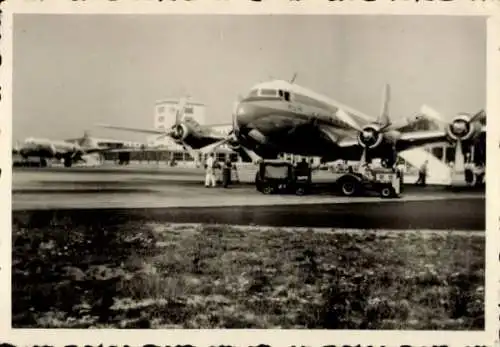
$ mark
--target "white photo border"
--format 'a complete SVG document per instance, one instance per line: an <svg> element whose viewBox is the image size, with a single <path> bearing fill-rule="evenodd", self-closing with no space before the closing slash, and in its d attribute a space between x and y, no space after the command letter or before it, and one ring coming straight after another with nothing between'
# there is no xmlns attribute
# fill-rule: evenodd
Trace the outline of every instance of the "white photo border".
<svg viewBox="0 0 500 347"><path fill-rule="evenodd" d="M396 346L405 345L425 346L440 345L458 346L493 345L499 344L499 253L499 217L500 205L498 201L500 190L498 183L499 172L500 84L500 0L426 0L376 0L372 1L360 0L341 1L313 0L290 1L286 0L194 0L190 1L120 0L8 0L2 4L0 53L2 57L0 73L1 98L0 107L0 167L2 171L0 179L0 190L3 198L0 202L0 254L1 298L0 335L2 342L18 345L127 345L131 346L153 344L160 346L171 345L205 346L210 345L254 346L261 344L273 346L326 345ZM360 14L481 16L487 17L487 100L486 111L488 116L487 129L487 172L488 180L486 196L487 203L485 316L486 330L481 332L426 331L282 330L134 330L102 329L88 330L44 329L11 329L11 232L12 214L11 206L12 158L12 53L13 15L22 13L90 14L94 13L135 14L308 14L335 15Z"/></svg>

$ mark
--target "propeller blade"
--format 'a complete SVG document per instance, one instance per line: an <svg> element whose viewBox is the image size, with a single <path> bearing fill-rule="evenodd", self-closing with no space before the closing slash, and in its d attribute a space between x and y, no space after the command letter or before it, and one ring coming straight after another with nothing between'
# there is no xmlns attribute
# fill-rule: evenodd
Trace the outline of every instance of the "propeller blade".
<svg viewBox="0 0 500 347"><path fill-rule="evenodd" d="M354 129L358 131L362 131L362 129L358 123L350 116L344 111L343 110L339 108L336 113L336 116L342 121L346 123Z"/></svg>
<svg viewBox="0 0 500 347"><path fill-rule="evenodd" d="M185 148L195 161L196 162L198 162L199 161L198 152L195 150L190 146L187 143L183 142L180 144Z"/></svg>
<svg viewBox="0 0 500 347"><path fill-rule="evenodd" d="M358 166L358 173L362 175L366 175L367 174L366 169L367 169L365 165L367 161L367 148L363 148L362 156L361 157Z"/></svg>
<svg viewBox="0 0 500 347"><path fill-rule="evenodd" d="M180 123L184 114L185 107L187 103L187 98L185 97L179 100L178 106L175 119L175 125L181 124Z"/></svg>
<svg viewBox="0 0 500 347"><path fill-rule="evenodd" d="M229 141L229 137L222 140L215 142L200 149L201 152L205 154L206 153L210 153L214 151L219 147Z"/></svg>
<svg viewBox="0 0 500 347"><path fill-rule="evenodd" d="M390 85L386 84L384 89L383 96L383 102L381 112L378 119L378 123L382 126L382 130L390 126L391 122L389 116L389 107L391 96L390 89Z"/></svg>
<svg viewBox="0 0 500 347"><path fill-rule="evenodd" d="M233 129L235 129L237 125L237 112L239 104L238 100L237 102L234 103L233 107L233 111L231 117L232 115L232 125Z"/></svg>
<svg viewBox="0 0 500 347"><path fill-rule="evenodd" d="M252 163L256 163L260 161L262 158L256 154L256 153L249 149L243 146L241 146L241 147L248 156L252 161Z"/></svg>
<svg viewBox="0 0 500 347"><path fill-rule="evenodd" d="M480 110L480 111L475 114L475 115L471 117L471 122L475 122L480 120L481 119L486 117L486 114L484 110Z"/></svg>
<svg viewBox="0 0 500 347"><path fill-rule="evenodd" d="M367 148L363 148L362 156L361 156L359 164L361 168L366 162L367 154Z"/></svg>
<svg viewBox="0 0 500 347"><path fill-rule="evenodd" d="M465 159L463 154L463 150L462 141L461 142L460 140L456 142L455 149L455 155L454 168L455 170L459 170L464 167L465 163Z"/></svg>

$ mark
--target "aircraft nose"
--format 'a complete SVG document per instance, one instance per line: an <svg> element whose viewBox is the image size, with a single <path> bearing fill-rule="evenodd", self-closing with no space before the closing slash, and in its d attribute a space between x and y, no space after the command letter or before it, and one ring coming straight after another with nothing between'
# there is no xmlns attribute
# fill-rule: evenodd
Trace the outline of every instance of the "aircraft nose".
<svg viewBox="0 0 500 347"><path fill-rule="evenodd" d="M240 102L236 108L236 115L235 113L236 123L237 127L241 129L249 127L256 115L258 111L256 106L251 103L243 101L244 102Z"/></svg>

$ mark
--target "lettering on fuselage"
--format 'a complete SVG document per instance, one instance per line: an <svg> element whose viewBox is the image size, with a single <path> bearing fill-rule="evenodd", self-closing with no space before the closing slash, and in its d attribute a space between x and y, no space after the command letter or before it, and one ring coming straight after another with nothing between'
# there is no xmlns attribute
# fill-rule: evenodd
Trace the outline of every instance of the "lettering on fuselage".
<svg viewBox="0 0 500 347"><path fill-rule="evenodd" d="M327 108L322 106L321 111L313 110L309 109L313 107L317 109L319 107L305 104L301 104L297 102L289 102L288 105L288 109L293 112L303 114L317 119L335 127L344 128L350 128L350 126L337 118L335 114L336 110L335 111L331 110L331 106ZM324 113L320 112L324 110Z"/></svg>

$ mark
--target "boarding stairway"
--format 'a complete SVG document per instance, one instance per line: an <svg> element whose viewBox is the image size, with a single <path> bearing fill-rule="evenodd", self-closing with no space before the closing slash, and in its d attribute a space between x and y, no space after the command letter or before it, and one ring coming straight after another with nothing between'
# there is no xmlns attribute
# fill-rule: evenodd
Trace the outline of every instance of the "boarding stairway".
<svg viewBox="0 0 500 347"><path fill-rule="evenodd" d="M433 185L450 185L452 182L452 168L447 165L431 153L421 148L412 149L400 152L399 155L409 165L417 170L424 164L425 160L427 160L427 172L426 183ZM462 176L463 178L463 171Z"/></svg>

